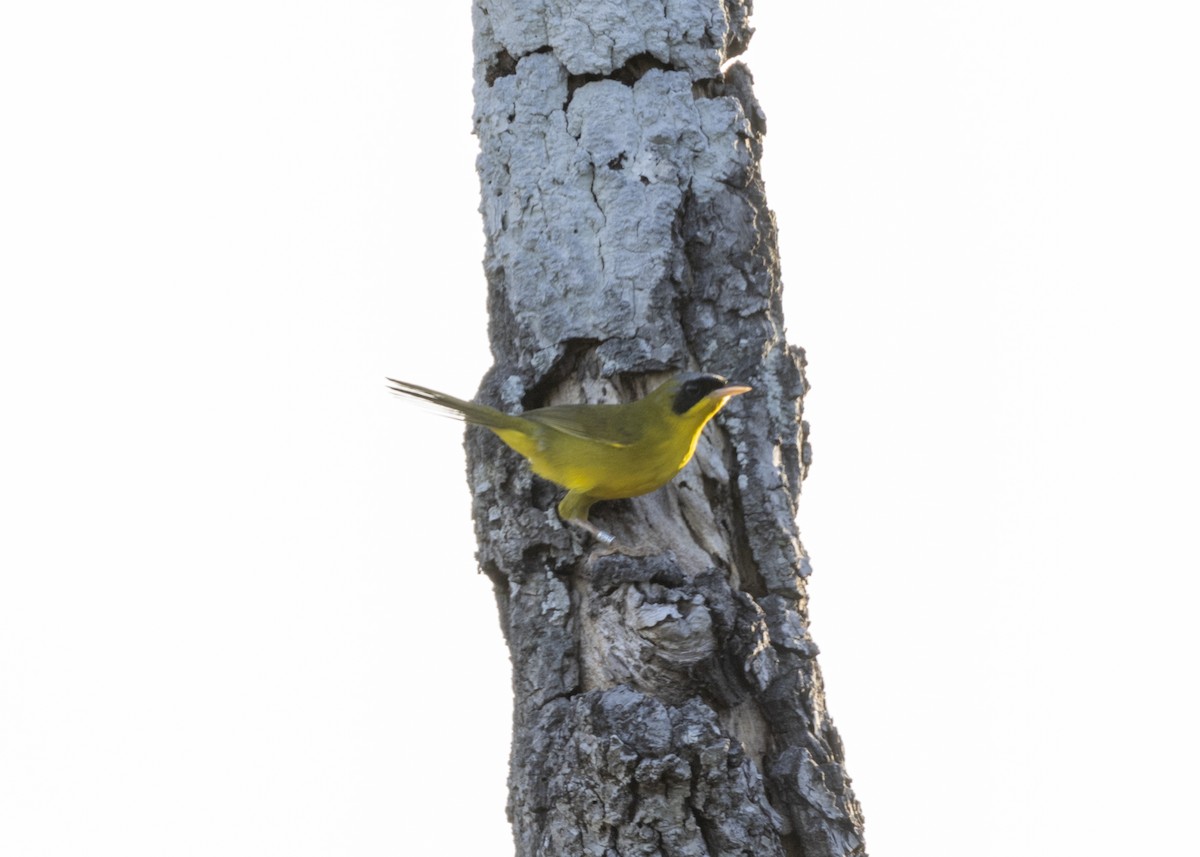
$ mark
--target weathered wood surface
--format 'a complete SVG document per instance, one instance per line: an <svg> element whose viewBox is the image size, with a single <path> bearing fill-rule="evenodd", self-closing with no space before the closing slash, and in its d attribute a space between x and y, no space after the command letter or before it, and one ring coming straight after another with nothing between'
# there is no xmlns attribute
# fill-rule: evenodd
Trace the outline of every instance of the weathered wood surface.
<svg viewBox="0 0 1200 857"><path fill-rule="evenodd" d="M735 399L704 434L693 463L668 487L644 498L597 505L592 518L642 555L609 554L555 517L557 489L531 476L526 464L485 430L469 430L467 443L481 566L494 582L513 663L515 702L509 809L519 855L864 855L861 815L844 770L841 743L828 715L808 623L805 583L809 568L794 520L809 453L800 413L805 384L803 352L785 342L775 227L758 170L765 123L745 67L727 63L749 40L749 2L706 0L591 2L561 0L475 0L476 107L493 367L480 388L480 399L511 411L569 401L621 401L640 395L677 369L699 368L754 385L755 392Z"/></svg>

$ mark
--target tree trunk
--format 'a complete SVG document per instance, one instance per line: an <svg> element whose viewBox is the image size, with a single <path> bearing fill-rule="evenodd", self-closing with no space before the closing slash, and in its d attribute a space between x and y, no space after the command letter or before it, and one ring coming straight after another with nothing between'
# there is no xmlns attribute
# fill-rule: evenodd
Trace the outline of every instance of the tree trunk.
<svg viewBox="0 0 1200 857"><path fill-rule="evenodd" d="M642 498L597 505L591 517L626 549L609 552L556 518L557 488L530 475L527 464L486 430L469 429L467 444L481 567L493 580L513 664L514 716L509 812L519 857L538 855L858 855L864 853L861 814L843 767L842 745L828 715L808 625L805 580L810 571L794 520L809 453L801 411L804 353L785 342L776 234L758 169L765 122L743 65L722 66L748 42L750 0L559 0L475 0L475 86L493 367L481 385L479 399L512 411L568 401L630 401L680 369L704 369L753 385L754 392L735 399L704 433L693 462L668 486Z"/></svg>

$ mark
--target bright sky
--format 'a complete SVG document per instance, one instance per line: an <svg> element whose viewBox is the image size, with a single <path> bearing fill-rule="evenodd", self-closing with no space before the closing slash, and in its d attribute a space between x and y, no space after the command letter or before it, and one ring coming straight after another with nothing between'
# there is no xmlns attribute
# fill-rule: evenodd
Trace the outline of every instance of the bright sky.
<svg viewBox="0 0 1200 857"><path fill-rule="evenodd" d="M476 574L459 427L387 397L384 373L469 396L488 364L471 111L468 3L404 3L220 1L204 4L32 3L0 12L0 236L0 361L6 401L0 476L0 850L10 856L440 854L511 854L504 808L509 731L508 664L487 579ZM875 855L1166 854L1193 838L1191 776L1199 761L1193 693L1197 420L1195 396L1200 174L1195 13L1183 3L758 2L751 65L768 118L767 191L779 218L791 339L809 350L814 461L799 520L814 563L811 613L830 696Z"/></svg>

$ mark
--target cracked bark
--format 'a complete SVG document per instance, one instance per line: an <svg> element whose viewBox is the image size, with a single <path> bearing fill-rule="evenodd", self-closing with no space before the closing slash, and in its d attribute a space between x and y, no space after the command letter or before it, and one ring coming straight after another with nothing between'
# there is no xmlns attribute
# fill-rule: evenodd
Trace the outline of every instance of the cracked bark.
<svg viewBox="0 0 1200 857"><path fill-rule="evenodd" d="M743 65L729 63L748 43L750 3L742 0L475 0L475 92L493 366L481 384L479 399L510 410L574 401L624 401L642 394L675 370L698 367L752 384L756 391L734 400L703 435L693 462L667 487L645 497L595 506L592 519L643 555L605 554L555 517L556 488L530 475L527 465L486 430L467 431L468 462L481 566L493 581L513 664L514 716L509 809L518 857L538 855L806 855L864 855L861 814L845 773L841 742L828 714L807 617L806 578L810 571L794 520L801 485L810 458L801 407L805 384L803 352L785 341L775 227L758 171L765 122Z"/></svg>

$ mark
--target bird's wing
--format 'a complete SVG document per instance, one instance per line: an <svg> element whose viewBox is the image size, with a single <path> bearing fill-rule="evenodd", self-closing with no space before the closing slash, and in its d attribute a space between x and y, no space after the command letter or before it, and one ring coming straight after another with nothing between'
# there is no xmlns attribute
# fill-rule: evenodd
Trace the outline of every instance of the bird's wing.
<svg viewBox="0 0 1200 857"><path fill-rule="evenodd" d="M522 416L529 420L574 437L615 447L626 447L636 442L641 434L634 422L628 419L619 406L609 405L563 405L540 408L525 412Z"/></svg>

